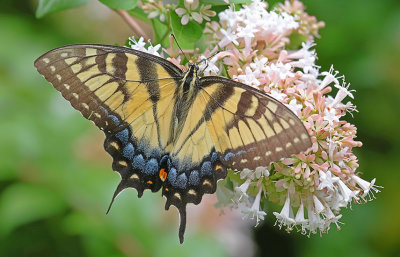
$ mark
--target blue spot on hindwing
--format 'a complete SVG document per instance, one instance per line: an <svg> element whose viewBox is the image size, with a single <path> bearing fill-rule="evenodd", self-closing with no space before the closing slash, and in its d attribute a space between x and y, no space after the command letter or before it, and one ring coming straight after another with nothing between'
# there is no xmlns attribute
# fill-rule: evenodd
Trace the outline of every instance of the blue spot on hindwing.
<svg viewBox="0 0 400 257"><path fill-rule="evenodd" d="M216 152L213 152L211 156L211 162L213 163L218 160L218 157Z"/></svg>
<svg viewBox="0 0 400 257"><path fill-rule="evenodd" d="M167 179L171 185L175 186L176 179L177 173L177 172L175 168L171 168L168 174Z"/></svg>
<svg viewBox="0 0 400 257"><path fill-rule="evenodd" d="M135 153L135 149L132 144L133 143L128 143L124 148L122 153L123 157L127 158L128 160L132 160Z"/></svg>
<svg viewBox="0 0 400 257"><path fill-rule="evenodd" d="M155 159L153 158L149 160L146 164L144 168L144 173L147 175L155 175L158 171L158 161Z"/></svg>
<svg viewBox="0 0 400 257"><path fill-rule="evenodd" d="M212 175L212 165L210 161L207 161L203 163L201 167L201 175L202 177L208 175Z"/></svg>
<svg viewBox="0 0 400 257"><path fill-rule="evenodd" d="M189 178L189 185L197 186L200 182L199 172L196 170L194 170L190 173Z"/></svg>
<svg viewBox="0 0 400 257"><path fill-rule="evenodd" d="M187 188L186 187L187 181L187 177L185 173L183 173L177 177L176 181L175 186L181 189Z"/></svg>
<svg viewBox="0 0 400 257"><path fill-rule="evenodd" d="M124 144L124 145L128 143L129 139L129 133L128 129L123 129L125 130L120 131L115 134L115 137L120 140L120 142Z"/></svg>
<svg viewBox="0 0 400 257"><path fill-rule="evenodd" d="M116 116L112 115L108 115L109 119L110 117L113 122L115 126L116 124L116 126L120 124L120 121Z"/></svg>
<svg viewBox="0 0 400 257"><path fill-rule="evenodd" d="M162 166L166 165L167 166L167 170L171 169L171 160L170 160L168 155L164 155L161 159L160 161L160 165Z"/></svg>
<svg viewBox="0 0 400 257"><path fill-rule="evenodd" d="M132 163L132 167L135 169L143 170L143 167L144 169L146 163L144 158L143 158L142 154L140 154L136 156L133 159Z"/></svg>
<svg viewBox="0 0 400 257"><path fill-rule="evenodd" d="M231 158L235 156L232 152L230 152L226 154L224 158L225 161L227 161Z"/></svg>

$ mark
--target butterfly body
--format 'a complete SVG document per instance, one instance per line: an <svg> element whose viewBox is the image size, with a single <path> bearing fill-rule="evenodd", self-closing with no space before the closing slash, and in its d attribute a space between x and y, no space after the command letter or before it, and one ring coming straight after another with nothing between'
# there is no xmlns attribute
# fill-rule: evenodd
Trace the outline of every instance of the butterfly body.
<svg viewBox="0 0 400 257"><path fill-rule="evenodd" d="M101 45L71 45L52 50L37 59L35 65L39 72L86 118L94 122L105 134L106 138L104 144L105 149L113 158L112 168L121 175L121 180L111 201L125 188L136 188L139 198L147 188L155 193L161 189L162 195L166 197L166 210L172 205L176 206L180 213L181 221L179 236L182 243L186 222L186 205L190 203L199 204L204 194L215 192L217 181L226 177L227 169L241 170L245 168L254 169L307 149L311 144L308 134L301 122L291 111L278 101L244 84L216 76L198 77L198 65L192 64L185 73L170 62L157 56L126 48Z"/></svg>

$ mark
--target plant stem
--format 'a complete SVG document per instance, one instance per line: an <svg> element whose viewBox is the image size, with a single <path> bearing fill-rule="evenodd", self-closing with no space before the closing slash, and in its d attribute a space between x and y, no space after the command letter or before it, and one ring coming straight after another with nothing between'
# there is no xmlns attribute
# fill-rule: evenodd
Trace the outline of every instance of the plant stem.
<svg viewBox="0 0 400 257"><path fill-rule="evenodd" d="M146 41L148 38L148 36L146 34L135 20L133 17L128 14L125 10L115 9L114 9L125 21L128 25L137 35L143 37Z"/></svg>

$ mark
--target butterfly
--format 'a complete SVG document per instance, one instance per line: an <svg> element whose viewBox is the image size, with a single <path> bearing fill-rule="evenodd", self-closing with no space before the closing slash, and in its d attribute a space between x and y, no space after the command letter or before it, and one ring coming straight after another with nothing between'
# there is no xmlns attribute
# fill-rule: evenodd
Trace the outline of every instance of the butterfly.
<svg viewBox="0 0 400 257"><path fill-rule="evenodd" d="M199 204L204 194L215 193L217 181L226 177L228 169L236 170L253 169L307 150L311 145L311 140L305 127L296 115L279 101L252 87L223 77L213 76L199 77L199 64L190 64L187 71L183 71L168 60L143 52L124 47L88 44L65 46L49 51L37 59L34 64L37 69L85 118L90 120L105 133L104 149L113 157L112 169L120 174L121 180L112 198L111 205L118 194L126 188L135 188L140 198L146 189L156 192L162 189L162 195L166 197L166 211L172 205L178 209L180 216L179 239L183 243L186 224L186 205L190 203Z"/></svg>

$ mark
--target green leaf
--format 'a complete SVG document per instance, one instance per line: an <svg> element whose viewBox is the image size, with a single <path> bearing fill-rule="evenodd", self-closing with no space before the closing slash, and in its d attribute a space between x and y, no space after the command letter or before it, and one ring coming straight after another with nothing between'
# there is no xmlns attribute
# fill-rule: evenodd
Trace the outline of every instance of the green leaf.
<svg viewBox="0 0 400 257"><path fill-rule="evenodd" d="M106 5L112 9L119 9L126 10L130 10L136 7L137 3L137 0L98 0L101 2Z"/></svg>
<svg viewBox="0 0 400 257"><path fill-rule="evenodd" d="M157 19L153 19L152 21L153 29L154 27L155 38L155 42L152 43L155 44L162 44L163 46L167 46L168 44L168 37L170 33L168 33L168 26Z"/></svg>
<svg viewBox="0 0 400 257"><path fill-rule="evenodd" d="M47 14L76 7L83 5L89 2L89 0L39 0L39 2L38 6L36 10L36 14L35 14L37 18L41 18Z"/></svg>
<svg viewBox="0 0 400 257"><path fill-rule="evenodd" d="M181 19L174 11L170 11L171 21L171 28L178 42L182 48L189 49L194 49L194 46L197 41L201 38L204 26L205 26L203 22L203 25L202 25L193 20L188 23L189 24L183 25L181 23Z"/></svg>
<svg viewBox="0 0 400 257"><path fill-rule="evenodd" d="M247 4L253 2L250 0L229 0L229 3L227 3L223 0L202 0L201 3L206 4L210 4L215 6L217 5L221 5L238 4Z"/></svg>

